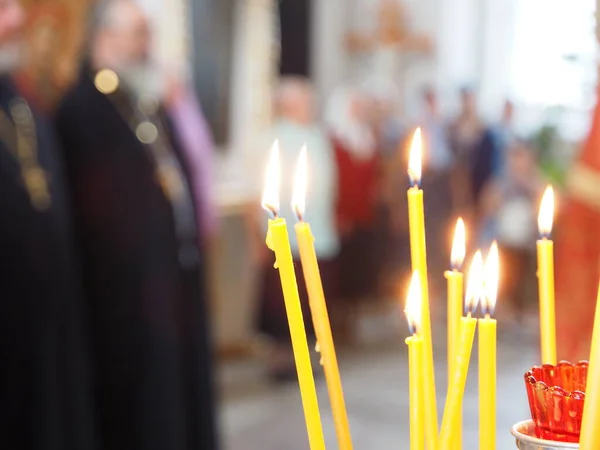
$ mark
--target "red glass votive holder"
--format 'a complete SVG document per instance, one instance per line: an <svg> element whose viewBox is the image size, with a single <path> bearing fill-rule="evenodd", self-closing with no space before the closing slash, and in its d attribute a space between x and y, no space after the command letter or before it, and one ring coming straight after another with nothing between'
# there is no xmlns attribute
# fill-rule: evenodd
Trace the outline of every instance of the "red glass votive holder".
<svg viewBox="0 0 600 450"><path fill-rule="evenodd" d="M564 442L578 442L579 438L585 397L585 390L588 367L588 361L582 361L575 364L563 361L554 366L546 364L540 367L534 367L525 374L526 389L532 417L537 437L541 439Z"/></svg>

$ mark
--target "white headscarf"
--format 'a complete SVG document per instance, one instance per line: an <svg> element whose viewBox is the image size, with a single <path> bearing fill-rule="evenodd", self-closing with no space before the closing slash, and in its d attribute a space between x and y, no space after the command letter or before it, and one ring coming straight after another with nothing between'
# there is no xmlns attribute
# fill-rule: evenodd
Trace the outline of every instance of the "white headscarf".
<svg viewBox="0 0 600 450"><path fill-rule="evenodd" d="M7 73L11 72L19 67L23 61L24 57L23 53L25 49L23 43L19 41L16 41L5 44L0 47L0 74Z"/></svg>
<svg viewBox="0 0 600 450"><path fill-rule="evenodd" d="M373 133L369 125L352 116L351 110L353 101L357 99L359 94L357 90L346 86L335 88L327 103L325 114L325 122L328 129L335 139L339 140L346 150L355 158L361 160L366 160L371 158L375 152L376 148L376 141Z"/></svg>

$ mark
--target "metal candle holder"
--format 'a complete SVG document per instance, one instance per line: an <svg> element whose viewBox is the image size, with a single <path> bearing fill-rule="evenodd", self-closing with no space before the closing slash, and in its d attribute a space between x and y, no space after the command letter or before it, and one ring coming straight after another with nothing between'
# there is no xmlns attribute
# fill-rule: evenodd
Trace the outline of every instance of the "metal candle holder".
<svg viewBox="0 0 600 450"><path fill-rule="evenodd" d="M521 450L549 450L572 449L579 449L579 444L575 443L559 442L540 439L535 436L534 425L532 420L526 420L528 421L523 421L516 424L511 428L511 433L516 439L517 448Z"/></svg>

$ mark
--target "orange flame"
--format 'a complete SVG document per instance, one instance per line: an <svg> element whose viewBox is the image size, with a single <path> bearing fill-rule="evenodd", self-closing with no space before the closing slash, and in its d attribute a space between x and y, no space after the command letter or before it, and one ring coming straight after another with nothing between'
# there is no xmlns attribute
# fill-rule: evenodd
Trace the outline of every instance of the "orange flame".
<svg viewBox="0 0 600 450"><path fill-rule="evenodd" d="M303 146L298 159L294 183L294 187L292 197L292 208L296 215L298 220L302 220L305 212L306 204L307 176L307 150L306 146Z"/></svg>
<svg viewBox="0 0 600 450"><path fill-rule="evenodd" d="M466 232L464 222L462 218L459 218L456 224L455 231L451 253L451 260L452 268L458 270L463 264L466 252Z"/></svg>
<svg viewBox="0 0 600 450"><path fill-rule="evenodd" d="M467 285L465 300L465 308L468 313L473 313L476 309L479 302L484 296L483 275L483 260L481 251L477 250L471 263Z"/></svg>
<svg viewBox="0 0 600 450"><path fill-rule="evenodd" d="M422 133L420 128L417 128L414 133L410 148L408 170L408 174L412 185L417 185L420 183L422 174Z"/></svg>
<svg viewBox="0 0 600 450"><path fill-rule="evenodd" d="M549 237L552 231L553 224L554 208L554 192L552 186L548 186L546 189L542 199L539 211L538 220L538 226L539 232L542 237Z"/></svg>
<svg viewBox="0 0 600 450"><path fill-rule="evenodd" d="M421 313L422 291L420 279L418 271L414 271L411 280L408 291L405 312L411 333L417 334L421 325Z"/></svg>
<svg viewBox="0 0 600 450"><path fill-rule="evenodd" d="M482 312L485 314L492 314L496 305L499 282L499 255L497 242L495 240L491 246L485 262L484 271L484 284L485 294L482 299Z"/></svg>
<svg viewBox="0 0 600 450"><path fill-rule="evenodd" d="M276 217L278 213L280 204L279 197L280 172L279 146L277 141L275 141L272 147L266 170L264 187L262 199L262 207Z"/></svg>

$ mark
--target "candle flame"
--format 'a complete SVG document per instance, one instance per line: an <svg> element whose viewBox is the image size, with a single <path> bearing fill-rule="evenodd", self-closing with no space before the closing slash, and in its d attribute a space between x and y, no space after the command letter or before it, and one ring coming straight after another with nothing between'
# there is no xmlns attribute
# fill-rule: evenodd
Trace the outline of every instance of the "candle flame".
<svg viewBox="0 0 600 450"><path fill-rule="evenodd" d="M413 334L417 334L419 332L421 324L421 312L422 292L420 279L418 271L414 271L411 280L408 291L405 312L410 330Z"/></svg>
<svg viewBox="0 0 600 450"><path fill-rule="evenodd" d="M410 148L408 169L408 173L412 186L419 185L421 180L422 172L422 133L420 128L417 128L414 133Z"/></svg>
<svg viewBox="0 0 600 450"><path fill-rule="evenodd" d="M485 262L484 271L484 284L485 294L482 300L482 311L485 315L489 315L493 314L496 304L499 281L499 255L497 242L495 240L491 246Z"/></svg>
<svg viewBox="0 0 600 450"><path fill-rule="evenodd" d="M538 220L538 226L539 232L542 237L549 237L552 231L553 224L554 208L554 192L552 186L548 186L546 189L542 199L539 211Z"/></svg>
<svg viewBox="0 0 600 450"><path fill-rule="evenodd" d="M474 313L480 300L484 297L483 276L483 260L481 250L477 250L471 263L467 285L465 300L465 311L470 314Z"/></svg>
<svg viewBox="0 0 600 450"><path fill-rule="evenodd" d="M278 215L279 207L279 195L280 173L280 169L279 148L278 141L275 141L271 149L270 155L266 170L264 187L262 199L262 207L275 217Z"/></svg>
<svg viewBox="0 0 600 450"><path fill-rule="evenodd" d="M451 253L451 259L452 269L459 270L463 264L466 252L466 234L465 225L463 219L459 218L456 224L452 248Z"/></svg>
<svg viewBox="0 0 600 450"><path fill-rule="evenodd" d="M296 215L298 220L302 221L305 212L307 183L307 150L306 146L303 146L300 153L298 160L295 174L294 187L292 197L292 208Z"/></svg>

